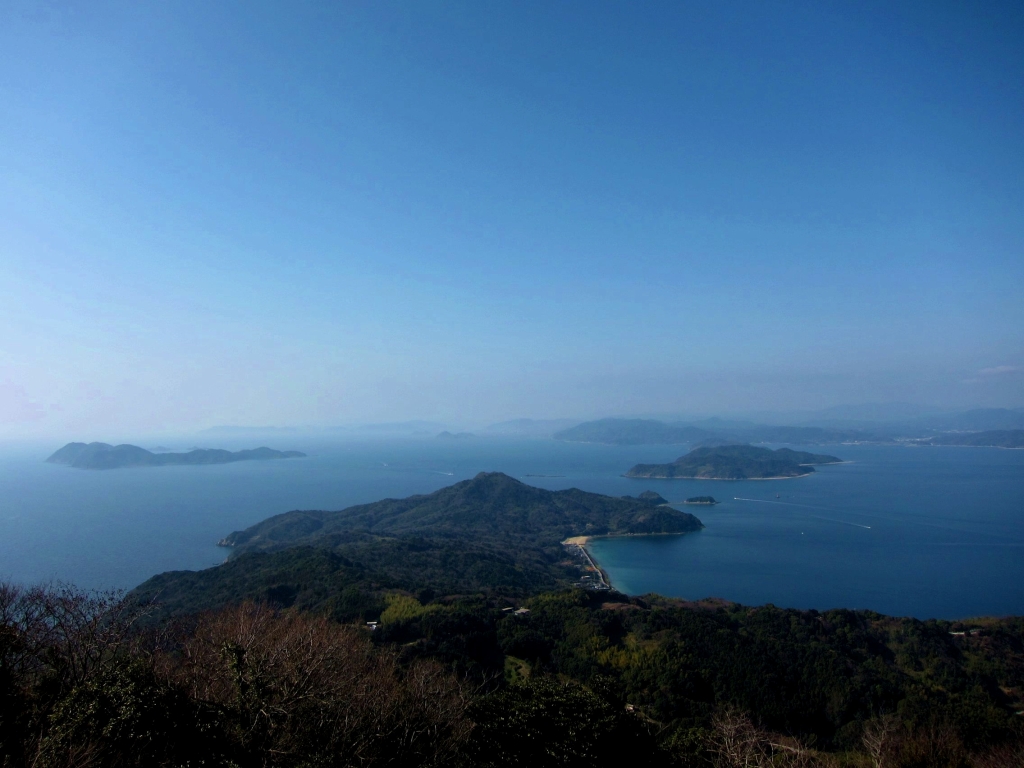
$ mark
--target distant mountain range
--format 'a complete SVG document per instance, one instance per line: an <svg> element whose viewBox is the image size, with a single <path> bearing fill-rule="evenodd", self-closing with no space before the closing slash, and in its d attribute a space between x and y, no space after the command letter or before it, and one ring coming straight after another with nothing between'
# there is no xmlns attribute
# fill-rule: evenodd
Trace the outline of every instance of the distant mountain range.
<svg viewBox="0 0 1024 768"><path fill-rule="evenodd" d="M771 443L816 444L873 441L891 442L892 439L857 430L840 430L815 427L800 427L755 425L745 428L719 428L714 431L701 427L685 424L668 424L654 420L630 419L600 419L559 432L554 435L556 440L624 445L700 443L704 444Z"/></svg>
<svg viewBox="0 0 1024 768"><path fill-rule="evenodd" d="M570 442L602 443L624 445L687 443L711 438L715 434L707 430L687 425L667 424L656 420L607 418L588 422L557 432L553 435L555 439Z"/></svg>
<svg viewBox="0 0 1024 768"><path fill-rule="evenodd" d="M219 425L202 430L199 434L209 435L240 436L261 434L294 433L302 431L299 427L255 426Z"/></svg>
<svg viewBox="0 0 1024 768"><path fill-rule="evenodd" d="M868 423L860 422L858 426L801 425L793 426L759 424L752 422L709 419L693 422L666 422L650 419L609 418L585 422L557 432L553 436L556 440L626 445L661 444L721 445L732 443L783 443L808 445L850 443L873 443L888 444L911 440L927 444L966 445L1016 447L1012 433L1024 429L1024 412L1007 409L978 409L955 414L921 416L904 422ZM975 438L953 437L949 433L977 433Z"/></svg>
<svg viewBox="0 0 1024 768"><path fill-rule="evenodd" d="M911 422L929 429L948 431L981 431L1020 430L1024 429L1024 412L1016 410L999 408L995 409L977 409L955 414L938 415L926 417Z"/></svg>
<svg viewBox="0 0 1024 768"><path fill-rule="evenodd" d="M538 420L526 418L521 418L492 424L478 431L484 434L495 435L504 435L528 437L549 437L558 432L580 424L579 420L567 419L558 419Z"/></svg>
<svg viewBox="0 0 1024 768"><path fill-rule="evenodd" d="M953 433L944 434L930 439L926 443L932 445L1016 448L1024 448L1024 430L1019 429L1015 430L995 430L979 432Z"/></svg>
<svg viewBox="0 0 1024 768"><path fill-rule="evenodd" d="M115 446L98 442L88 443L72 442L57 451L45 460L49 463L60 464L83 469L109 469L146 466L226 464L241 461L282 459L303 457L307 454L296 451L279 451L264 447L234 452L217 449L195 449L185 453L155 453L134 445L124 444Z"/></svg>

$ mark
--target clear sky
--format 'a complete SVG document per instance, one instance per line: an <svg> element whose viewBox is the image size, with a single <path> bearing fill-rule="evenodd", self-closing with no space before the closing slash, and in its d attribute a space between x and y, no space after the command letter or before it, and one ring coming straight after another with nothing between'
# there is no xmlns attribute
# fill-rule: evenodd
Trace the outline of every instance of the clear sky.
<svg viewBox="0 0 1024 768"><path fill-rule="evenodd" d="M667 412L705 414L899 400L949 407L1024 405L1024 9L1020 2L649 2L64 2L0 2L0 436L43 434L79 439L223 424L327 424L425 418L470 424L521 416L548 417Z"/></svg>

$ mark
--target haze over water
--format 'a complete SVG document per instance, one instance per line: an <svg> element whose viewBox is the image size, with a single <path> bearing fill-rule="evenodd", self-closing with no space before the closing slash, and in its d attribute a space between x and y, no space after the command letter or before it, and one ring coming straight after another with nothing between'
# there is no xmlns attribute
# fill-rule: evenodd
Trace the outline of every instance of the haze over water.
<svg viewBox="0 0 1024 768"><path fill-rule="evenodd" d="M654 489L673 502L707 493L724 502L714 507L683 507L703 520L707 529L694 535L593 539L591 549L618 589L634 594L653 592L690 599L714 596L745 603L805 608L867 608L890 614L950 618L980 614L1024 614L1024 451L966 448L912 448L844 445L820 448L851 463L822 467L810 477L781 481L740 482L631 480L620 475L634 463L668 461L686 450L678 446L612 446L571 444L547 440L473 439L452 442L428 438L327 444L290 441L273 447L304 449L309 458L210 466L87 471L45 464L46 451L8 448L0 457L0 577L29 583L58 578L91 588L130 588L162 570L206 568L222 561L228 552L214 545L225 534L290 509L339 509L353 504L432 491L484 471L503 471L532 485L553 489L573 487L618 496Z"/></svg>

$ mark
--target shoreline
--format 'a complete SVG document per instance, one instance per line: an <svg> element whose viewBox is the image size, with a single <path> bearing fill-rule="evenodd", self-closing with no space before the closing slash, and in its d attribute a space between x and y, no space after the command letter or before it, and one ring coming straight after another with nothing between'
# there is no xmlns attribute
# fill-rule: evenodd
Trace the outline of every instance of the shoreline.
<svg viewBox="0 0 1024 768"><path fill-rule="evenodd" d="M560 542L564 546L574 546L579 548L593 567L600 575L602 581L608 590L615 590L607 573L601 566L587 547L588 543L593 539L623 538L628 537L673 536L681 536L691 532L658 532L656 533L631 533L613 534L585 535L570 537Z"/></svg>
<svg viewBox="0 0 1024 768"><path fill-rule="evenodd" d="M590 537L586 536L569 537L560 543L566 547L576 547L582 554L591 567L598 575L601 585L601 591L610 591L613 589L612 584L606 572L600 566L585 546Z"/></svg>

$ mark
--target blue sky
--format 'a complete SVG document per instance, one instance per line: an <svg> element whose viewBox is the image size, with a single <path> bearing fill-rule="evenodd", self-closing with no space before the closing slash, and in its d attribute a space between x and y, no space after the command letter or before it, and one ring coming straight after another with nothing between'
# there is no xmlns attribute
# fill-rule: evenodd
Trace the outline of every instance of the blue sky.
<svg viewBox="0 0 1024 768"><path fill-rule="evenodd" d="M901 400L946 407L1024 406L1024 10L1019 3L226 3L11 3L0 9L0 435L49 434L77 437L234 424L331 424L424 417L468 424L514 417L579 417L632 413L726 413Z"/></svg>

